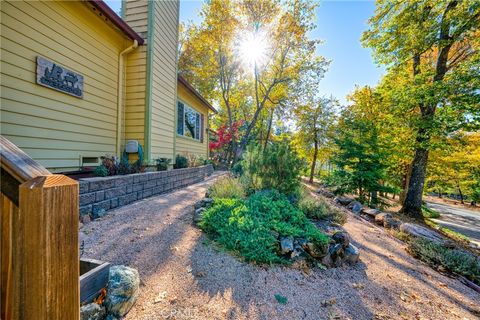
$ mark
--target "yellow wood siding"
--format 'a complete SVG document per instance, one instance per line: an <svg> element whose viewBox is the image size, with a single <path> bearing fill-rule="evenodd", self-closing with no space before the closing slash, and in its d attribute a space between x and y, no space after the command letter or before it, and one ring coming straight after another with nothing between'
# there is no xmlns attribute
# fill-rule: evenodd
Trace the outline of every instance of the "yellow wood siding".
<svg viewBox="0 0 480 320"><path fill-rule="evenodd" d="M74 170L80 167L80 157L98 157L107 153L114 154L116 142L118 59L119 52L132 43L119 32L110 27L84 2L57 2L47 1L17 2L1 1L1 133L49 169L54 170ZM80 99L36 84L36 58L39 55L84 76L84 98ZM132 93L128 98L133 99Z"/></svg>
<svg viewBox="0 0 480 320"><path fill-rule="evenodd" d="M125 113L125 140L138 140L141 145L144 146L144 136L145 112L146 78L146 46L141 46L135 51L129 54L127 58L126 77L126 90Z"/></svg>
<svg viewBox="0 0 480 320"><path fill-rule="evenodd" d="M176 153L183 155L190 155L192 154L200 156L204 158L208 158L208 135L206 131L208 127L208 114L209 110L207 106L202 102L187 89L186 89L184 85L178 82L178 87L177 91L178 95L178 99L185 103L189 106L193 108L204 116L205 122L203 130L203 143L197 140L187 137L182 136L177 134L176 139Z"/></svg>
<svg viewBox="0 0 480 320"><path fill-rule="evenodd" d="M145 39L147 38L148 20L148 0L123 0L124 21L126 21L129 25L133 29L140 35Z"/></svg>
<svg viewBox="0 0 480 320"><path fill-rule="evenodd" d="M143 45L133 52L128 55L126 67L126 90L125 115L125 140L136 140L143 146L145 146L145 121L146 85L147 61L147 45ZM125 0L122 2L124 19L133 29L145 39L147 38L148 18L148 0Z"/></svg>
<svg viewBox="0 0 480 320"><path fill-rule="evenodd" d="M150 27L152 44L151 82L151 135L150 139L151 143L151 160L160 157L174 158L175 132L175 122L177 75L178 26L179 14L179 1L156 1L152 3L153 13L153 23Z"/></svg>

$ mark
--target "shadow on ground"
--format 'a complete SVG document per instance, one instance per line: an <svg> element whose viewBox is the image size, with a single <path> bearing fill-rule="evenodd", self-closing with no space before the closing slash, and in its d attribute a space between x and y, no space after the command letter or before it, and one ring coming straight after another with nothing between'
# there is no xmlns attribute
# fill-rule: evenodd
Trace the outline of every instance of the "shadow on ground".
<svg viewBox="0 0 480 320"><path fill-rule="evenodd" d="M90 223L81 229L85 243L85 256L137 268L141 274L142 286L138 302L128 315L127 319L175 318L180 319L398 319L402 317L412 319L418 316L428 319L450 319L453 311L459 317L472 317L469 311L479 295L455 281L438 274L406 254L401 243L363 222L351 218L345 227L352 236L355 244L360 248L362 262L356 265L326 270L314 269L309 273L285 267L275 267L265 268L245 263L223 251L210 241L192 223L192 205L203 196L208 185L216 176L205 182L172 193L143 200L131 205L114 210L104 218ZM288 301L284 306L275 299L276 294L286 297Z"/></svg>

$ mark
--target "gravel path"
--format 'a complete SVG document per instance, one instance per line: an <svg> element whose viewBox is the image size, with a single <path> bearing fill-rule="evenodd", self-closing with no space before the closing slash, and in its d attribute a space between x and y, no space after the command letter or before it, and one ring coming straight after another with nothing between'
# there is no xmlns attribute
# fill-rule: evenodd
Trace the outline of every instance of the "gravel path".
<svg viewBox="0 0 480 320"><path fill-rule="evenodd" d="M172 193L154 197L114 210L103 218L81 227L81 238L86 240L84 257L95 258L117 264L123 264L139 269L142 281L141 291L138 301L125 319L289 319L433 319L478 319L480 295L457 281L442 275L409 256L405 251L403 243L365 221L350 216L345 227L361 251L361 262L355 266L334 269L305 271L281 267L275 267L267 269L246 264L217 248L192 223L192 205L204 195L207 187L218 175L214 175L206 181ZM276 293L289 299L285 305L279 304L275 298Z"/></svg>

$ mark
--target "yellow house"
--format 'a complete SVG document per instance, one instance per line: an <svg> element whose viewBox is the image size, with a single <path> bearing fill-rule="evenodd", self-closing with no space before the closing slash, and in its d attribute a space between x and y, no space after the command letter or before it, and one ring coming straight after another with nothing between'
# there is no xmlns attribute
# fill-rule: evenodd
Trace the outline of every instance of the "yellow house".
<svg viewBox="0 0 480 320"><path fill-rule="evenodd" d="M128 142L139 143L147 162L160 157L175 159L176 154L196 154L208 157L208 114L215 109L193 88L183 79L177 77L179 2L173 1L123 0L122 19L101 0L85 1L0 1L1 20L0 95L1 104L0 123L1 133L52 172L73 171L97 165L101 156L107 154L121 156ZM179 109L183 105L183 112L179 118Z"/></svg>

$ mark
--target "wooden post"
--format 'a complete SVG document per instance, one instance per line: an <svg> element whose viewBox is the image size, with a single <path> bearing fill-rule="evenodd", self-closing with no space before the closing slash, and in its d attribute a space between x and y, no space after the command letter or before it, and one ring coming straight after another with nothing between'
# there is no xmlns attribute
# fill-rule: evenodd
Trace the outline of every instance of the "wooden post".
<svg viewBox="0 0 480 320"><path fill-rule="evenodd" d="M1 219L0 228L0 257L1 272L0 285L1 289L0 316L1 319L13 319L12 308L12 301L14 292L12 288L13 281L12 264L12 239L11 235L12 231L12 220L14 216L18 215L18 207L4 195L0 193L0 215Z"/></svg>
<svg viewBox="0 0 480 320"><path fill-rule="evenodd" d="M63 175L47 175L34 178L21 184L19 190L19 214L13 216L12 227L13 250L12 263L14 278L20 280L12 285L14 292L19 292L19 299L14 299L13 306L14 314L18 312L18 319L79 319L79 258L78 235L78 197L79 191L77 182Z"/></svg>

